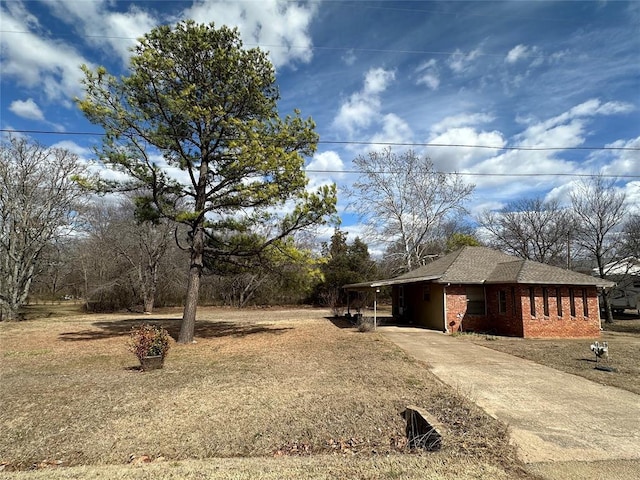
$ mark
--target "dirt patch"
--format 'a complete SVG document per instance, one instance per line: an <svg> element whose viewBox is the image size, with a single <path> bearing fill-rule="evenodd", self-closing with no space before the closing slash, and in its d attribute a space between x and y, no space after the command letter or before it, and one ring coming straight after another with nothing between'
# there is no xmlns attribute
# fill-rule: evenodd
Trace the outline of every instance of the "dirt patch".
<svg viewBox="0 0 640 480"><path fill-rule="evenodd" d="M18 324L0 324L2 381L0 422L7 427L0 439L1 462L9 468L30 468L34 465L124 465L133 457L172 461L227 457L265 457L298 455L379 456L406 452L405 423L400 413L410 404L426 409L447 426L449 447L427 459L433 466L460 459L513 476L527 478L509 443L506 428L436 379L424 367L375 333L361 334L354 328L339 328L325 318L326 312L312 309L285 309L243 310L208 308L199 310L195 345L173 344L162 371L140 373L136 358L127 351L126 342L130 327L142 321L161 324L177 337L180 313L172 309L149 316L130 315L51 316Z"/></svg>

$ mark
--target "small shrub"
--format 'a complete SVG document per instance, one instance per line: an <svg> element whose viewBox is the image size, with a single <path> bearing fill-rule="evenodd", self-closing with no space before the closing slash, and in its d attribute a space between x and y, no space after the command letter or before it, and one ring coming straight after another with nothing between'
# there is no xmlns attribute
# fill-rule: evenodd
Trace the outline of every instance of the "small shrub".
<svg viewBox="0 0 640 480"><path fill-rule="evenodd" d="M163 361L167 354L170 346L168 331L163 328L158 326L146 324L132 328L129 340L129 350L136 355L141 362L143 358L149 356L161 356Z"/></svg>
<svg viewBox="0 0 640 480"><path fill-rule="evenodd" d="M358 319L357 324L358 331L363 333L370 332L374 330L374 325L373 318L369 317L360 316Z"/></svg>

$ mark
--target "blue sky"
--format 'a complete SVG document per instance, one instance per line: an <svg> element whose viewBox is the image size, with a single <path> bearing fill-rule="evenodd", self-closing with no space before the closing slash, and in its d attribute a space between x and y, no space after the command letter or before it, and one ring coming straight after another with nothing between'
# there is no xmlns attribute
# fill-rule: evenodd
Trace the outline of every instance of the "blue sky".
<svg viewBox="0 0 640 480"><path fill-rule="evenodd" d="M351 239L362 232L341 188L354 180L356 174L348 173L353 157L386 144L414 144L413 150L432 159L439 171L459 171L477 187L468 207L471 212L501 207L511 200L540 195L565 201L578 176L597 172L619 176L618 187L626 192L632 210L640 206L640 2L611 1L515 2L336 1L294 2L272 0L222 1L5 0L0 5L1 79L0 126L3 130L32 130L58 132L30 135L45 144L65 147L88 159L99 137L74 133L100 131L86 121L71 100L81 93L79 64L105 65L111 73L125 73L129 51L136 38L155 26L187 18L239 27L246 46L259 46L268 51L275 66L281 94L280 111L283 116L296 108L316 121L321 142L316 155L308 163L312 185L335 181L340 189L340 214ZM449 145L466 145L491 148L454 147Z"/></svg>

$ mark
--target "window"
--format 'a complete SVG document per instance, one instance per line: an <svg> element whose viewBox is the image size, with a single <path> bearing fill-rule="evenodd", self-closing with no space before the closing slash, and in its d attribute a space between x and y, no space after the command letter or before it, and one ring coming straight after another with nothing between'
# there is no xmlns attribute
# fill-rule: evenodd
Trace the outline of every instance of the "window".
<svg viewBox="0 0 640 480"><path fill-rule="evenodd" d="M575 293L573 288L569 288L570 306L570 315L574 317L575 317L576 313L575 302Z"/></svg>
<svg viewBox="0 0 640 480"><path fill-rule="evenodd" d="M512 307L512 312L513 316L516 316L517 314L516 300L515 287L511 287L511 291Z"/></svg>
<svg viewBox="0 0 640 480"><path fill-rule="evenodd" d="M530 310L531 316L534 317L536 316L535 295L535 290L534 286L529 288Z"/></svg>
<svg viewBox="0 0 640 480"><path fill-rule="evenodd" d="M584 317L588 317L589 315L588 305L587 290L583 288L582 290L582 294L583 310Z"/></svg>
<svg viewBox="0 0 640 480"><path fill-rule="evenodd" d="M561 288L557 287L559 288L556 288L556 297L557 311L558 317L562 317L563 315L562 297Z"/></svg>
<svg viewBox="0 0 640 480"><path fill-rule="evenodd" d="M499 313L502 314L506 314L507 306L507 300L506 291L502 290L498 290L498 301Z"/></svg>
<svg viewBox="0 0 640 480"><path fill-rule="evenodd" d="M483 286L469 286L466 288L467 306L467 313L474 315L486 315L485 298L485 292Z"/></svg>
<svg viewBox="0 0 640 480"><path fill-rule="evenodd" d="M543 298L543 304L544 316L549 316L549 294L547 286L542 288Z"/></svg>

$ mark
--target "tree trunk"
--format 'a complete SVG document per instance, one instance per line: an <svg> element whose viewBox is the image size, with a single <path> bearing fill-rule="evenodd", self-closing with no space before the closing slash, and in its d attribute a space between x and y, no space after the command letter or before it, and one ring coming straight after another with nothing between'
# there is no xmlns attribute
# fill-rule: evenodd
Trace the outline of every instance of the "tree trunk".
<svg viewBox="0 0 640 480"><path fill-rule="evenodd" d="M139 274L139 280L143 301L144 313L152 313L155 302L155 296L157 289L157 281L158 283L157 275L158 265L156 263L147 265L145 274Z"/></svg>
<svg viewBox="0 0 640 480"><path fill-rule="evenodd" d="M193 244L191 250L190 267L189 271L187 292L180 333L179 334L178 343L192 343L194 338L196 314L199 294L200 281L203 269L204 237L203 227L201 226L196 228L193 240Z"/></svg>
<svg viewBox="0 0 640 480"><path fill-rule="evenodd" d="M614 322L610 299L610 291L604 288L602 292L602 297L604 305L605 313L605 323L609 324L613 324ZM605 263L602 255L596 252L596 261L598 266L598 270L600 278L605 279L606 277L604 269Z"/></svg>
<svg viewBox="0 0 640 480"><path fill-rule="evenodd" d="M149 314L153 312L154 304L154 296L152 295L145 295L144 298L143 303L144 313Z"/></svg>
<svg viewBox="0 0 640 480"><path fill-rule="evenodd" d="M614 322L613 316L610 299L609 295L610 295L609 291L603 289L602 295L605 311L605 323L609 324L613 324Z"/></svg>

